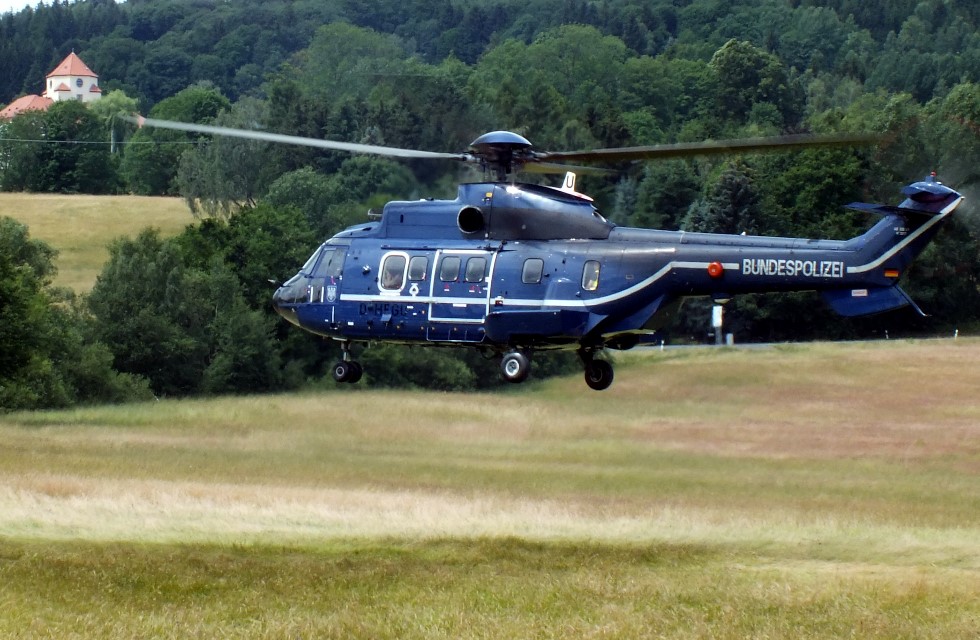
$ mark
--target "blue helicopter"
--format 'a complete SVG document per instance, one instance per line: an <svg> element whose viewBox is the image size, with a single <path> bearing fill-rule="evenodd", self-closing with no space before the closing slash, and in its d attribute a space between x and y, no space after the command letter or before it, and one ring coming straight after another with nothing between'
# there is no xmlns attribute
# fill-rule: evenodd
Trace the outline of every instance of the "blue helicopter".
<svg viewBox="0 0 980 640"><path fill-rule="evenodd" d="M502 378L516 384L528 378L534 351L575 349L582 361L587 385L596 391L608 388L613 380L613 365L597 356L604 349L624 350L659 340L658 334L685 297L708 296L722 304L736 294L815 290L842 316L861 316L915 304L896 282L964 198L931 176L902 188L905 200L896 206L852 202L848 208L880 214L883 218L865 233L848 240L764 237L620 227L604 218L589 197L575 190L575 174L592 168L568 163L618 162L698 155L869 143L867 136L795 136L568 152L539 152L519 134L499 130L479 136L465 153L440 153L323 140L139 118L142 125L407 158L453 159L476 163L495 174L495 180L460 185L455 200L389 201L378 218L343 230L319 246L299 272L279 287L272 300L278 314L304 330L338 341L344 357L332 369L337 382L358 382L364 370L351 354L352 345L376 342L477 348L499 357ZM519 183L510 177L518 170L566 174L561 188Z"/></svg>

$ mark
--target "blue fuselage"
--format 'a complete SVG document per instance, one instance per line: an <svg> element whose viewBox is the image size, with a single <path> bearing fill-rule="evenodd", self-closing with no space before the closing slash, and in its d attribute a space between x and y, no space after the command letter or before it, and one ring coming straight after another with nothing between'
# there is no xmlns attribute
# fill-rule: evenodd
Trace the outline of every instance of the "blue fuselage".
<svg viewBox="0 0 980 640"><path fill-rule="evenodd" d="M814 290L827 292L838 311L874 312L908 303L895 284L913 256L928 242L944 215L925 216L915 225L899 212L882 212L886 216L864 235L844 241L691 233L616 227L599 216L589 201L548 188L523 185L480 184L462 186L456 201L389 202L381 220L345 230L322 245L301 272L276 292L276 307L283 316L308 331L345 341L383 340L410 343L462 343L504 349L508 347L543 348L584 345L629 347L649 336L662 324L673 303L685 297L709 295L721 300L746 292Z"/></svg>

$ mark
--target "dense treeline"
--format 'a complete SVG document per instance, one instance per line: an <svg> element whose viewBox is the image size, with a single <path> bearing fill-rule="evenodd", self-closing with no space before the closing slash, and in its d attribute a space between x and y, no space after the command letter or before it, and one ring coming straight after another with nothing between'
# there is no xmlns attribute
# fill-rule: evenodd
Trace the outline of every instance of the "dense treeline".
<svg viewBox="0 0 980 640"><path fill-rule="evenodd" d="M486 52L511 39L527 43L563 24L589 25L620 40L632 56L656 56L707 61L720 46L734 37L773 53L799 74L828 74L869 84L867 88L910 93L922 102L962 81L976 81L980 60L980 7L965 0L903 0L880 5L852 0L797 1L749 0L733 4L706 0L637 2L628 0L497 0L474 2L463 0L330 0L239 0L230 3L211 0L134 0L118 4L113 0L56 1L0 16L0 56L5 62L5 73L0 79L0 102L8 102L19 94L38 92L46 73L71 50L78 51L102 77L104 89L120 89L140 99L143 110L195 82L212 82L230 99L260 94L263 80L308 47L321 25L342 22L392 36L400 53L434 65L450 57L473 66Z"/></svg>
<svg viewBox="0 0 980 640"><path fill-rule="evenodd" d="M72 48L99 74L105 97L88 110L79 103L58 103L45 113L24 113L3 126L0 143L0 189L11 190L182 195L202 221L172 241L148 234L113 244L110 261L89 298L70 304L77 347L100 355L101 392L61 392L59 402L117 397L121 389L172 395L280 389L321 378L335 356L327 345L277 322L270 311L267 279L289 277L321 239L392 199L452 195L457 181L475 177L452 166L387 160L150 129L137 130L117 116L137 109L150 116L413 148L457 152L482 131L504 128L524 133L540 148L575 149L801 132L856 131L882 133L886 141L876 147L626 166L616 178L584 177L582 188L596 197L604 213L619 224L814 237L850 237L869 222L840 206L853 200L897 201L900 186L933 170L967 195L980 195L980 11L974 3L936 0L895 2L872 8L862 2L749 0L733 4L710 1L540 0L330 1L84 0L0 16L0 50L10 69L0 79L0 101L38 90L45 74ZM980 321L979 246L974 198L902 282L932 317L926 321L904 312L862 321L841 321L810 295L744 296L730 305L727 318L739 340L833 338L977 328ZM374 384L425 384L439 389L491 385L497 374L475 354L373 347L361 357ZM690 303L672 330L681 339L703 339L707 306ZM42 270L33 281L34 299L65 313ZM30 396L15 402L0 398L0 406L30 406ZM15 379L0 369L0 389ZM560 357L535 371L567 365Z"/></svg>

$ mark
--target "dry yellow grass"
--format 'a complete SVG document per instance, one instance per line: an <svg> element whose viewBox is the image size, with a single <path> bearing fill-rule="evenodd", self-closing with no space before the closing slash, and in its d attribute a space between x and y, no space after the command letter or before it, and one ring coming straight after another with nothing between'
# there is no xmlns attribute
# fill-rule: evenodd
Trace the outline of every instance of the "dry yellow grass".
<svg viewBox="0 0 980 640"><path fill-rule="evenodd" d="M787 345L769 349L715 353L706 351L679 359L653 352L632 352L621 358L627 362L663 358L650 372L657 377L656 393L662 402L655 418L646 412L650 380L641 376L621 375L608 393L615 394L620 417L641 427L642 437L655 438L660 444L698 452L788 458L798 457L859 458L867 456L905 460L970 452L980 459L980 394L980 344L974 339L934 340L830 344ZM704 419L692 420L689 405L705 406ZM706 358L703 368L692 366L691 358Z"/></svg>
<svg viewBox="0 0 980 640"><path fill-rule="evenodd" d="M616 385L605 393L582 394L578 377L550 381L524 393L491 395L406 392L328 393L180 401L0 417L0 533L60 538L163 540L289 539L328 536L514 536L638 541L654 539L767 543L816 540L848 548L854 539L878 539L878 549L923 550L944 530L949 557L967 557L979 523L973 510L980 450L980 367L980 340L934 341L883 344L821 345L755 351L636 355L625 359ZM890 534L910 524L906 536Z"/></svg>
<svg viewBox="0 0 980 640"><path fill-rule="evenodd" d="M70 288L81 294L91 289L108 256L107 243L120 236L133 237L146 227L157 227L164 236L176 235L187 225L195 222L183 199L134 196L102 196L22 193L0 193L0 215L9 216L29 226L32 237L42 240L58 250L56 285Z"/></svg>

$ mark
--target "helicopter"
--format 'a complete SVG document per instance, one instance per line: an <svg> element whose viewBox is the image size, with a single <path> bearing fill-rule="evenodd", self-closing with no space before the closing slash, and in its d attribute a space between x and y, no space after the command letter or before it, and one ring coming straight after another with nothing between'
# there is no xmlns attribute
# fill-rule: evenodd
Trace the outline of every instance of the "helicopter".
<svg viewBox="0 0 980 640"><path fill-rule="evenodd" d="M322 243L295 275L276 289L272 302L277 313L299 328L338 342L343 356L331 370L336 382L356 383L364 370L352 355L352 346L376 342L473 348L498 358L503 379L514 384L527 380L535 351L575 350L581 360L586 384L593 390L607 390L614 378L613 364L599 356L604 349L624 350L660 341L661 331L686 297L710 296L718 305L744 293L815 291L841 316L870 315L910 305L922 313L897 281L964 198L931 175L900 190L906 198L898 205L851 203L847 208L881 215L881 219L863 234L847 240L770 237L620 227L604 218L590 197L576 190L576 174L596 169L572 163L621 162L702 155L867 144L875 139L860 135L801 135L567 152L538 152L524 136L508 131L492 131L475 139L464 153L444 153L351 143L138 117L137 125L405 158L450 159L476 164L493 174L493 180L459 184L456 198L388 202L379 216L343 230ZM561 187L517 182L513 177L518 170L565 174Z"/></svg>

